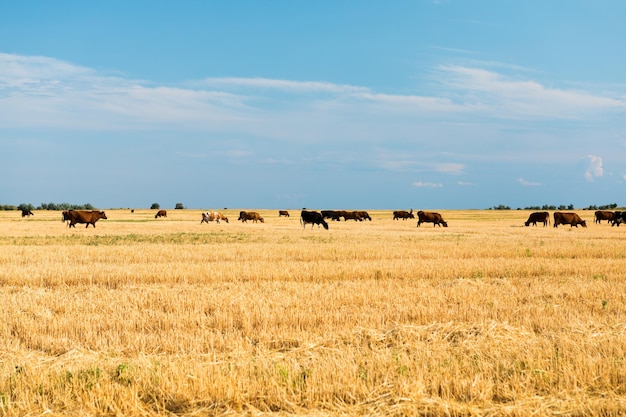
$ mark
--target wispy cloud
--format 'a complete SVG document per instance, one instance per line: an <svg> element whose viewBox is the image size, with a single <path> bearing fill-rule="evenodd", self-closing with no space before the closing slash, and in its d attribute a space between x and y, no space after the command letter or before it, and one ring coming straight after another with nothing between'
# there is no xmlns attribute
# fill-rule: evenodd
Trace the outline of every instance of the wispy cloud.
<svg viewBox="0 0 626 417"><path fill-rule="evenodd" d="M419 188L439 188L443 187L443 184L441 183L425 182L421 181L417 181L412 183L413 186Z"/></svg>
<svg viewBox="0 0 626 417"><path fill-rule="evenodd" d="M454 174L458 175L460 174L464 174L465 165L457 163L439 163L434 165L434 171L439 172L450 174Z"/></svg>
<svg viewBox="0 0 626 417"><path fill-rule="evenodd" d="M626 102L623 97L614 97L596 94L584 91L562 89L547 87L536 81L528 79L523 80L511 78L499 73L479 68L443 65L438 68L441 72L440 81L455 93L458 99L468 104L470 100L479 103L495 117L525 118L530 117L542 119L551 118L573 119L581 117L591 112L620 111L626 110Z"/></svg>
<svg viewBox="0 0 626 417"><path fill-rule="evenodd" d="M520 178L516 181L523 186L540 186L543 185L539 182L532 182L520 177Z"/></svg>
<svg viewBox="0 0 626 417"><path fill-rule="evenodd" d="M328 82L318 81L301 81L277 79L257 78L217 77L219 78L207 78L196 82L192 82L191 85L213 88L224 89L237 88L279 90L293 92L315 92L359 94L369 92L369 88L349 85L336 84Z"/></svg>

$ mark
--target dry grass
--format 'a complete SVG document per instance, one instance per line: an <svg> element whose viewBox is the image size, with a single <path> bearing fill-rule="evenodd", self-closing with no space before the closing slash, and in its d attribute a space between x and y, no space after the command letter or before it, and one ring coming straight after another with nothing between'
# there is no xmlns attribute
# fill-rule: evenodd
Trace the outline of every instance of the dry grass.
<svg viewBox="0 0 626 417"><path fill-rule="evenodd" d="M371 212L373 222L330 222L330 230L301 228L296 210L290 218L278 218L278 211L262 211L266 224L236 223L238 211L227 211L231 224L200 224L200 211L168 211L169 218L154 220L154 211L107 210L108 220L100 220L94 228L66 229L58 212L35 211L35 216L23 220L18 212L0 212L0 341L0 415L117 415L122 416L264 414L291 415L503 415L520 416L543 415L601 416L626 414L626 228L592 224L592 213L579 211L589 228L523 227L528 211L441 211L451 227L435 228L428 224L416 229L416 221L393 221L391 212Z"/></svg>

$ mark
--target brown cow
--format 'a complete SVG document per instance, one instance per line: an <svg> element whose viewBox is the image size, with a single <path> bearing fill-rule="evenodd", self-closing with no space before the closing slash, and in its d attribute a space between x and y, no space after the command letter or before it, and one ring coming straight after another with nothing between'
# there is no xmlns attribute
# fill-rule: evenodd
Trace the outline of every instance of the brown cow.
<svg viewBox="0 0 626 417"><path fill-rule="evenodd" d="M64 222L68 222L68 228L69 226L69 222L71 219L69 214L69 210L68 212L67 210L62 212L62 221Z"/></svg>
<svg viewBox="0 0 626 417"><path fill-rule="evenodd" d="M370 216L367 211L357 211L358 214L361 221L363 221L366 219L368 219L370 221L372 220Z"/></svg>
<svg viewBox="0 0 626 417"><path fill-rule="evenodd" d="M21 216L23 217L27 217L33 215L34 215L31 210L27 209L22 209L21 212Z"/></svg>
<svg viewBox="0 0 626 417"><path fill-rule="evenodd" d="M76 223L86 224L86 228L91 224L95 229L95 223L100 219L107 219L106 215L104 211L92 211L74 210L70 210L66 213L70 221L69 227L75 227Z"/></svg>
<svg viewBox="0 0 626 417"><path fill-rule="evenodd" d="M160 210L156 213L155 218L155 219L161 217L167 217L167 211L165 210Z"/></svg>
<svg viewBox="0 0 626 417"><path fill-rule="evenodd" d="M529 219L525 222L525 226L529 226L532 223L535 227L537 224L537 222L543 223L545 228L549 223L549 219L550 217L548 212L534 212L529 215Z"/></svg>
<svg viewBox="0 0 626 417"><path fill-rule="evenodd" d="M603 220L607 220L607 223L611 223L613 220L615 215L613 211L607 211L597 210L599 211L595 211L594 220L594 222L599 224Z"/></svg>
<svg viewBox="0 0 626 417"><path fill-rule="evenodd" d="M570 224L571 227L575 226L577 228L579 224L587 228L586 221L581 219L579 215L575 213L568 213L556 212L553 214L554 220L554 225L555 229L559 224Z"/></svg>
<svg viewBox="0 0 626 417"><path fill-rule="evenodd" d="M355 211L345 211L341 210L343 211L338 211L336 212L340 215L339 216L344 218L344 221L350 220L361 221L363 220L360 216L359 212Z"/></svg>
<svg viewBox="0 0 626 417"><path fill-rule="evenodd" d="M252 220L255 224L258 220L259 221L264 224L264 219L256 212L254 212L240 211L240 214L238 220L241 220L243 224L243 222L247 222L247 220Z"/></svg>
<svg viewBox="0 0 626 417"><path fill-rule="evenodd" d="M448 227L447 222L445 222L440 214L435 212L430 212L418 211L418 218L417 227L420 227L421 223L429 222L433 223L433 227L439 225L439 226L443 225L443 227Z"/></svg>
<svg viewBox="0 0 626 417"><path fill-rule="evenodd" d="M393 220L401 219L403 220L410 219L414 219L414 214L407 211L394 211L393 214Z"/></svg>
<svg viewBox="0 0 626 417"><path fill-rule="evenodd" d="M205 222L209 223L209 221L215 221L219 224L221 220L223 220L227 223L229 223L229 221L227 217L220 212L216 211L211 211L213 212L204 212L202 213L202 217L201 224Z"/></svg>
<svg viewBox="0 0 626 417"><path fill-rule="evenodd" d="M279 210L279 217L285 216L286 217L290 217L289 212L285 210Z"/></svg>

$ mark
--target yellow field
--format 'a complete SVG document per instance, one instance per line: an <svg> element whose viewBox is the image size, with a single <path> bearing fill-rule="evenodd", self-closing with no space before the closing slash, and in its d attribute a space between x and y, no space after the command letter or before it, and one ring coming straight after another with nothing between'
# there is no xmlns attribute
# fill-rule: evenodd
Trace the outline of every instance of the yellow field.
<svg viewBox="0 0 626 417"><path fill-rule="evenodd" d="M450 227L416 226L416 220L393 222L391 211L372 211L373 222L329 222L330 230L301 228L297 209L290 218L279 218L277 211L259 210L267 222L260 224L236 222L238 211L226 210L230 224L200 224L200 211L168 210L168 218L155 220L153 210L107 210L108 220L100 220L95 227L68 229L61 221L61 212L34 211L34 217L22 219L18 211L0 212L0 416L46 415L183 416L216 415L462 415L550 415L601 416L626 414L626 228L592 224L592 212L577 211L588 223L588 228L523 227L528 211L440 211Z"/></svg>

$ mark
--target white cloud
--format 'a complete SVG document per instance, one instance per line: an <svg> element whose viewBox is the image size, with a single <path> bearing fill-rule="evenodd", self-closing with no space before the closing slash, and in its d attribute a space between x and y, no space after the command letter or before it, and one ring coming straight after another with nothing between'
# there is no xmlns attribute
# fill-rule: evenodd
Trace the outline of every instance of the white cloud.
<svg viewBox="0 0 626 417"><path fill-rule="evenodd" d="M441 183L426 182L418 181L417 181L412 183L413 186L419 188L439 188L443 187L443 184Z"/></svg>
<svg viewBox="0 0 626 417"><path fill-rule="evenodd" d="M610 111L623 111L626 107L626 102L623 97L614 97L599 95L584 91L559 89L547 87L534 80L522 80L509 78L502 74L479 68L443 65L438 68L443 73L440 82L452 90L459 100L468 104L472 101L487 107L494 116L511 118L530 117L542 119L549 118L571 119L578 118L590 113Z"/></svg>
<svg viewBox="0 0 626 417"><path fill-rule="evenodd" d="M456 183L460 186L474 186L475 184L471 182L459 181Z"/></svg>
<svg viewBox="0 0 626 417"><path fill-rule="evenodd" d="M206 78L197 83L191 83L206 87L227 88L237 87L263 89L270 89L297 92L316 92L339 93L365 93L369 92L369 88L348 85L336 84L328 82L316 81L299 81L263 78L248 78L226 77L220 78Z"/></svg>
<svg viewBox="0 0 626 417"><path fill-rule="evenodd" d="M584 160L586 167L584 175L587 181L592 181L598 177L602 177L604 173L603 165L603 161L601 157L593 155L587 155Z"/></svg>
<svg viewBox="0 0 626 417"><path fill-rule="evenodd" d="M519 177L517 181L522 185L525 186L541 186L542 184L538 182L534 182L528 181L523 178Z"/></svg>
<svg viewBox="0 0 626 417"><path fill-rule="evenodd" d="M434 171L439 172L450 174L464 174L465 165L457 163L441 163L437 164L434 164Z"/></svg>

